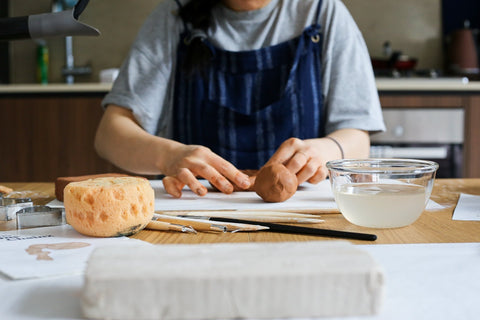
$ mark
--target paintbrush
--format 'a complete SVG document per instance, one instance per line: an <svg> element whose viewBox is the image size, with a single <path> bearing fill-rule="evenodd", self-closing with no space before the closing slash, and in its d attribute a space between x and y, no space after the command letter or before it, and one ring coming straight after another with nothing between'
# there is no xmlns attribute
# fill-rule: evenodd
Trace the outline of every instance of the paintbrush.
<svg viewBox="0 0 480 320"><path fill-rule="evenodd" d="M344 231L328 229L312 228L297 226L287 225L272 223L262 223L262 225L270 227L267 231L284 233L295 234L313 235L318 236L341 238L361 240L369 241L373 241L377 239L377 235L371 234L361 233ZM254 221L240 219L226 218L221 218L213 217L209 219L212 221L230 222L239 223L254 223Z"/></svg>
<svg viewBox="0 0 480 320"><path fill-rule="evenodd" d="M173 231L189 233L197 233L193 228L182 225L175 224L161 221L150 221L145 228L145 229L161 231Z"/></svg>
<svg viewBox="0 0 480 320"><path fill-rule="evenodd" d="M154 219L165 222L191 226L202 226L202 228L207 227L212 225L218 228L224 228L224 231L236 232L243 231L259 231L268 229L268 227L255 224L250 224L230 222L225 222L217 221L213 224L208 218L196 217L198 218L189 218L173 216L164 215L156 213L154 215ZM213 231L211 230L200 230L196 229L199 231Z"/></svg>

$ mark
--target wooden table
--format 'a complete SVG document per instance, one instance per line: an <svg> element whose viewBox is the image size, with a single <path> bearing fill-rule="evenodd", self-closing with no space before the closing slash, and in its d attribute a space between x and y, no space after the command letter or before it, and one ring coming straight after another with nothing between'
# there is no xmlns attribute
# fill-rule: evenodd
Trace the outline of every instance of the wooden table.
<svg viewBox="0 0 480 320"><path fill-rule="evenodd" d="M460 193L480 195L480 179L474 179L436 179L431 199L446 208L441 210L425 211L419 219L411 225L403 228L385 229L373 229L356 226L350 223L340 214L323 214L324 223L311 226L316 227L376 234L379 238L375 241L349 240L354 244L395 244L418 243L445 243L480 242L480 221L452 221L452 215ZM154 243L201 243L234 242L290 241L329 240L338 240L333 238L297 235L268 232L210 233L186 234L175 232L166 232L144 230L131 237ZM36 192L46 197L34 200L34 204L45 204L54 199L54 183L0 183L17 191L27 190ZM0 222L0 230L11 230L15 228L15 224L11 222Z"/></svg>
<svg viewBox="0 0 480 320"><path fill-rule="evenodd" d="M460 193L466 193L480 195L480 179L440 180L435 181L432 199L446 208L438 211L427 211L413 224L404 228L390 229L369 229L352 225L339 214L324 214L325 223L317 225L318 227L361 232L372 232L378 235L378 241L350 241L356 244L368 244L357 246L362 250L366 250L385 270L386 287L385 303L379 315L361 318L371 320L438 319L478 319L480 307L476 300L480 291L480 282L477 275L480 268L480 222L468 221L452 221L452 213ZM16 281L0 278L0 313L3 318L14 319L27 317L31 319L51 319L56 318L83 319L78 297L83 285L83 275ZM334 239L266 232L248 233L198 233L198 235L144 230L132 237L155 243L193 243L283 241L301 241L314 240L329 241ZM36 204L45 204L54 198L54 183L2 183L18 190L28 190L43 193L47 198L36 200ZM16 224L0 222L0 230L14 229ZM374 243L394 245L369 245Z"/></svg>

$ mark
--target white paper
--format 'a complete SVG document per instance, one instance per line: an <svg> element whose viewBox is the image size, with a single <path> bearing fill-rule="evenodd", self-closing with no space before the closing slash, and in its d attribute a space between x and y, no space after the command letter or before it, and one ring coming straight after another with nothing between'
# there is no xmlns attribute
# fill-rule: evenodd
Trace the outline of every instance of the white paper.
<svg viewBox="0 0 480 320"><path fill-rule="evenodd" d="M279 209L283 210L318 209L335 209L337 208L330 185L330 181L326 180L316 185L306 183L299 186L298 190L291 198L284 202L278 203L270 203L264 202L254 191L245 191L235 192L228 195L214 190L206 180L200 180L208 189L208 193L202 197L198 196L186 187L182 191L182 198L174 198L165 191L161 180L150 180L150 183L155 192L155 210L159 211L216 210L272 210ZM48 205L52 207L63 207L63 203L57 200L53 200Z"/></svg>
<svg viewBox="0 0 480 320"><path fill-rule="evenodd" d="M62 226L16 230L17 231L0 232L0 273L12 279L19 279L38 278L77 274L83 274L88 257L95 247L114 244L123 243L127 241L141 241L126 237L110 238L98 238L88 237L80 234L67 224Z"/></svg>
<svg viewBox="0 0 480 320"><path fill-rule="evenodd" d="M326 209L338 209L334 199L329 180L325 180L315 185L307 183L300 185L296 193L289 199L284 202L274 203L270 203L264 202L254 191L245 191L235 192L229 195L213 190L208 181L200 180L210 191L203 197L198 196L186 187L182 191L182 198L174 198L165 191L161 180L150 180L150 183L155 192L155 211L187 211L191 210L195 211L206 210L300 210L306 210L310 211ZM444 208L430 199L426 206L426 210L433 210L442 209ZM54 207L63 207L63 203L57 200L54 200L47 205Z"/></svg>
<svg viewBox="0 0 480 320"><path fill-rule="evenodd" d="M229 195L224 194L214 190L210 187L208 182L202 181L210 190L205 196L201 197L186 188L182 192L182 197L178 199L174 198L165 191L163 184L160 180L156 180L150 182L155 191L155 209L160 211L179 210L269 210L281 209L283 210L292 209L337 209L329 181L324 181L316 185L306 183L301 185L296 193L289 199L284 202L278 203L270 203L264 202L254 191L245 191L235 192Z"/></svg>
<svg viewBox="0 0 480 320"><path fill-rule="evenodd" d="M461 193L456 207L453 214L453 220L476 221L480 221L480 196Z"/></svg>

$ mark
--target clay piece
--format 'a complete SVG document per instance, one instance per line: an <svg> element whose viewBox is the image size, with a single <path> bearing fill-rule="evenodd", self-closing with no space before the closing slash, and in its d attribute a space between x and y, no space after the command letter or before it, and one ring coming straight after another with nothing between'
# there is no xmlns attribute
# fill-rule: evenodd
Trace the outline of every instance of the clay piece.
<svg viewBox="0 0 480 320"><path fill-rule="evenodd" d="M72 182L84 181L89 179L93 179L101 177L125 177L129 175L117 173L105 173L103 174L97 174L77 176L62 177L58 177L55 181L55 195L57 199L58 200L63 202L64 201L63 196L64 198L64 190L67 185Z"/></svg>
<svg viewBox="0 0 480 320"><path fill-rule="evenodd" d="M265 166L261 168L256 177L254 188L256 193L266 202L281 202L285 201L295 194L298 186L298 181L296 175L288 170L283 164L279 163Z"/></svg>

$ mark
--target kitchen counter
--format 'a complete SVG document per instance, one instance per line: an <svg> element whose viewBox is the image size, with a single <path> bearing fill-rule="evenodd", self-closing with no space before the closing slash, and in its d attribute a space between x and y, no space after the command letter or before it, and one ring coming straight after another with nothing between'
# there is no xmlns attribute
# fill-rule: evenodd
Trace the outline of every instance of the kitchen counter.
<svg viewBox="0 0 480 320"><path fill-rule="evenodd" d="M96 92L101 93L106 93L111 89L112 83L81 83L75 84L55 83L43 85L41 84L14 84L0 85L0 94L13 94L50 93L94 93Z"/></svg>
<svg viewBox="0 0 480 320"><path fill-rule="evenodd" d="M376 79L376 84L379 91L427 91L440 92L444 91L455 92L476 92L480 93L480 81L469 81L465 78L439 78L435 79L425 78L403 78L399 79L391 78L382 78L380 77ZM31 93L67 93L72 92L79 93L83 92L88 93L106 93L111 89L112 83L78 83L73 85L61 83L53 83L48 85L34 84L16 84L0 85L0 94Z"/></svg>
<svg viewBox="0 0 480 320"><path fill-rule="evenodd" d="M405 91L442 92L448 91L449 92L476 92L480 93L480 81L470 81L466 78L457 77L459 78L438 78L434 79L426 78L402 78L398 79L392 78L376 78L376 83L378 91L396 91L400 92Z"/></svg>

